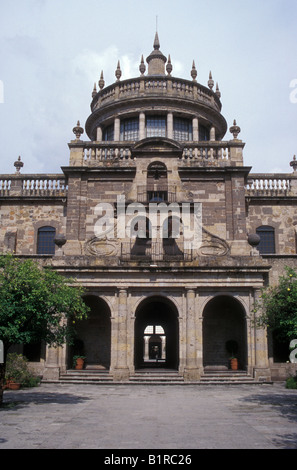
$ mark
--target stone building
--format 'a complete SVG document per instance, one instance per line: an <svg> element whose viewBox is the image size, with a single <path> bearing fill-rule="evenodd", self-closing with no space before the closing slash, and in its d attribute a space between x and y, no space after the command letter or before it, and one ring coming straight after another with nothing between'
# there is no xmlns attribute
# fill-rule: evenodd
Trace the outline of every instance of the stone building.
<svg viewBox="0 0 297 470"><path fill-rule="evenodd" d="M76 138L69 143L70 154L69 163L59 174L24 174L21 159L15 161L16 173L0 176L1 251L13 250L17 255L37 259L44 265L51 265L63 275L77 278L87 291L85 300L91 307L90 317L78 325L79 340L83 346L88 370L104 371L114 381L132 380L140 370L172 370L184 381L199 380L216 371L227 371L230 354L236 353L242 373L258 381L284 378L294 365L286 364L288 357L264 329L256 329L253 307L262 287L276 282L285 265L296 266L297 185L297 162L291 161L292 171L287 174L253 174L243 159L244 144L239 138L240 129L234 120L229 130L221 111L221 95L210 74L206 87L196 82L197 72L193 61L190 80L173 77L171 58L162 54L157 33L152 50L145 61L142 56L137 78L121 80L121 68L118 62L113 85L105 86L103 74L92 92L91 113L84 127L89 140L82 140L84 130L78 122L73 131ZM48 379L57 379L72 367L72 349L67 346L57 349L34 345L23 349L33 365Z"/></svg>

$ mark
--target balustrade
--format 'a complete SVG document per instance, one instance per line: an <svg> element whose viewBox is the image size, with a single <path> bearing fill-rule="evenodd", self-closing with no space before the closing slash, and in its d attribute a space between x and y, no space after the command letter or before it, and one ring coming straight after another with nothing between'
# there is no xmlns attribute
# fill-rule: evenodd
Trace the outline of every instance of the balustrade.
<svg viewBox="0 0 297 470"><path fill-rule="evenodd" d="M285 175L286 177L279 176L275 177L273 175L259 174L254 176L250 175L251 176L246 187L246 194L249 196L271 196L282 195L284 196L289 194L291 190L291 179Z"/></svg>
<svg viewBox="0 0 297 470"><path fill-rule="evenodd" d="M58 196L62 197L67 195L67 187L64 178L59 175L20 175L21 176L3 177L0 180L0 196Z"/></svg>

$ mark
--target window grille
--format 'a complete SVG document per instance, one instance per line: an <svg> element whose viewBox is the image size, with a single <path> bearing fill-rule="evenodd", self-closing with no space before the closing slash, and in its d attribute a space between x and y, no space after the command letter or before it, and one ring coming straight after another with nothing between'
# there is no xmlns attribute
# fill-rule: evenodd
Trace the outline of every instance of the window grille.
<svg viewBox="0 0 297 470"><path fill-rule="evenodd" d="M273 227L269 226L261 226L256 229L256 233L260 236L260 242L258 246L258 251L259 249L260 254L275 254L275 232Z"/></svg>
<svg viewBox="0 0 297 470"><path fill-rule="evenodd" d="M54 227L47 226L43 226L45 227L41 227L38 231L37 248L37 254L43 254L54 255L55 253L55 244L54 242L56 231Z"/></svg>

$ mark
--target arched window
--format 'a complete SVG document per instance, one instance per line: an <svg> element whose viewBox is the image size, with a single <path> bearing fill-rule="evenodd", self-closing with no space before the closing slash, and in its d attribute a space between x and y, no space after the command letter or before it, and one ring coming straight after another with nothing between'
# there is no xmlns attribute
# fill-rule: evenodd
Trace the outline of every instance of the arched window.
<svg viewBox="0 0 297 470"><path fill-rule="evenodd" d="M256 233L260 236L260 242L258 246L258 251L259 249L260 254L274 254L275 252L275 231L273 227L269 226L261 226L256 229Z"/></svg>
<svg viewBox="0 0 297 470"><path fill-rule="evenodd" d="M45 226L40 228L39 228L38 232L37 241L37 254L46 254L51 255L55 254L55 245L54 241L56 232L56 228L49 226Z"/></svg>

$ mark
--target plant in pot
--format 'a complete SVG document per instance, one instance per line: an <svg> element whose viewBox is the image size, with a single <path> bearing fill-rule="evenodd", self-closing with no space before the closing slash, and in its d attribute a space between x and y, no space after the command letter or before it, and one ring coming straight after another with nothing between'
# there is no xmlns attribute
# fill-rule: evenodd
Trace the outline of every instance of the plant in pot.
<svg viewBox="0 0 297 470"><path fill-rule="evenodd" d="M73 357L73 368L74 366L76 370L82 370L84 366L85 356L81 355L76 355L74 356Z"/></svg>
<svg viewBox="0 0 297 470"><path fill-rule="evenodd" d="M27 359L21 354L14 353L10 353L7 357L5 376L6 382L6 387L10 389L15 390L19 389L21 385L25 382L30 374L27 365Z"/></svg>
<svg viewBox="0 0 297 470"><path fill-rule="evenodd" d="M229 354L230 354L229 361L231 370L238 370L238 359L236 355L238 351L238 345L237 341L233 340L228 340L226 343L226 349Z"/></svg>

